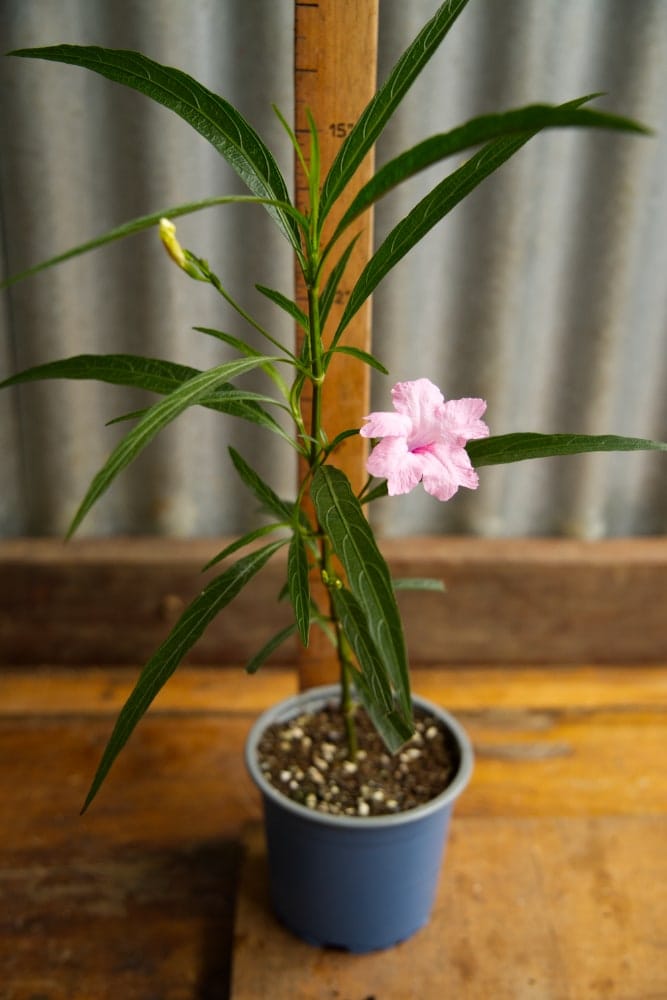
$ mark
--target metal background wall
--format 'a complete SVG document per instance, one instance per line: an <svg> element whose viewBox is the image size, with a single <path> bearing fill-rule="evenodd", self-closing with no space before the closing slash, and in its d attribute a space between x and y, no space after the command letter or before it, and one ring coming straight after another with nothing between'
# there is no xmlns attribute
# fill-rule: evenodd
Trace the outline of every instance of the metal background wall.
<svg viewBox="0 0 667 1000"><path fill-rule="evenodd" d="M483 395L494 434L517 430L607 432L666 438L667 2L659 0L473 0L404 104L379 148L379 159L472 115L539 100L560 102L593 91L607 92L599 104L642 119L657 129L651 139L567 131L539 136L436 229L379 290L374 301L374 349L393 375L374 386L374 408L388 408L391 382L427 374L449 395ZM241 190L235 176L211 148L170 112L82 70L43 62L0 60L2 265L9 274L140 214L201 197ZM0 309L0 373L79 352L132 351L208 367L225 357L222 345L191 330L196 323L241 333L237 319L210 290L194 284L170 265L154 231L99 251L3 292ZM66 41L132 48L185 70L236 104L266 138L290 178L290 150L270 110L271 101L292 113L292 0L115 0L5 0L0 3L0 49ZM468 532L489 535L560 534L588 537L659 533L667 527L667 458L648 454L561 459L481 471L481 488L443 505L421 493L377 504L374 517L385 534ZM292 457L257 430L193 410L161 436L87 517L82 534L151 533L202 535L238 532L257 516L233 474L225 449L232 442L286 495L293 491ZM0 395L0 534L59 534L119 433L104 421L143 404L138 394L96 385L53 382ZM252 289L253 280L290 290L291 268L284 245L261 208L220 208L179 221L179 238L210 263L241 300L287 339L291 326ZM437 5L436 0L380 0L380 79ZM378 239L421 195L428 175L380 205L375 217Z"/></svg>

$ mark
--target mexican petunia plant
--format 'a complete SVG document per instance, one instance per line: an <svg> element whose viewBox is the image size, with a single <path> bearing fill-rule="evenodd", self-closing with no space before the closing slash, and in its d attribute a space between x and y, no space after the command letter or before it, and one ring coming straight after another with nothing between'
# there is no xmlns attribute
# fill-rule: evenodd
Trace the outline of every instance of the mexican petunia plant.
<svg viewBox="0 0 667 1000"><path fill-rule="evenodd" d="M194 405L254 423L287 440L300 460L296 500L281 498L237 451L230 448L231 460L240 478L268 516L267 523L229 544L208 565L225 564L185 611L144 668L117 721L85 801L86 809L151 701L210 623L279 550L287 548L285 593L291 602L293 621L258 651L246 668L252 673L294 632L306 646L313 627L325 630L337 652L350 756L355 754L355 711L361 702L390 751L395 752L413 733L410 685L404 637L392 580L365 513L365 506L379 496L405 494L420 483L435 500L448 501L460 487L476 488L478 467L542 457L605 450L667 449L660 442L614 436L515 433L490 437L480 399L447 400L428 379L397 383L392 390L393 412L371 412L360 429L352 427L330 438L321 417L329 370L341 352L386 373L377 358L345 343L345 332L354 315L396 264L471 191L543 129L569 126L647 132L636 122L586 107L591 95L556 106L540 104L475 118L443 134L433 135L383 165L350 201L347 187L415 79L438 48L468 0L446 0L412 42L352 128L326 174L321 176L317 124L310 118L309 156L304 156L284 115L277 113L292 142L310 194L307 210L297 210L289 195L287 183L265 142L233 106L181 71L155 63L140 53L70 45L20 50L15 54L81 66L134 89L175 112L214 146L244 180L250 194L195 201L141 217L13 278L19 279L58 262L155 225L169 254L190 279L212 286L267 343L266 354L227 332L205 329L234 352L234 358L203 372L164 360L124 354L73 357L32 368L5 380L4 386L50 378L91 379L146 389L162 397L142 412L131 414L132 426L94 478L71 523L70 536L117 475L177 416ZM172 218L241 200L265 206L302 274L307 294L307 309L281 291L258 286L260 291L295 320L302 332L299 348L284 345L236 301L206 261L179 244ZM341 318L334 324L330 308L347 270L352 247L351 224L380 198L424 168L466 154L387 235L353 285ZM377 440L368 459L369 480L357 495L336 462L340 442L355 433ZM235 380L253 369L265 373L271 391L263 394L238 387ZM343 209L333 235L324 239L324 224L339 204ZM310 583L319 576L325 586L323 603ZM291 433L275 417L280 410L290 415Z"/></svg>

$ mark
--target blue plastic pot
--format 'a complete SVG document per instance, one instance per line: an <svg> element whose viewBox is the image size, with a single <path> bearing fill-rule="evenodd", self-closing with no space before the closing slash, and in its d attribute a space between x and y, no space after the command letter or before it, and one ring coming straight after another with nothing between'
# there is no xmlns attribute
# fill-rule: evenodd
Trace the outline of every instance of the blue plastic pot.
<svg viewBox="0 0 667 1000"><path fill-rule="evenodd" d="M452 807L472 774L473 756L470 741L459 723L443 709L417 696L413 701L442 720L459 747L459 767L449 786L437 797L426 804L399 814L361 818L322 814L292 801L266 781L257 764L257 747L266 728L275 722L286 722L304 711L313 710L338 697L339 689L336 685L311 689L282 702L262 714L251 729L246 746L246 762L251 775L262 794L264 810L272 907L282 923L303 940L318 946L330 946L358 953L388 948L408 938L428 922L433 905Z"/></svg>

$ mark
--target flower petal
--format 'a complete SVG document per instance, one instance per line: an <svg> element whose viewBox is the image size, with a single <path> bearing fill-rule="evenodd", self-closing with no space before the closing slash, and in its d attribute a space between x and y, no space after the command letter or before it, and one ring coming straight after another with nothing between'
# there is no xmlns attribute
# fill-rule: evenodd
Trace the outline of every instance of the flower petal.
<svg viewBox="0 0 667 1000"><path fill-rule="evenodd" d="M443 402L443 396L440 390L429 379L424 378L416 380L396 383L391 392L393 405L398 412L409 417L415 430L427 422L431 422L435 412Z"/></svg>
<svg viewBox="0 0 667 1000"><path fill-rule="evenodd" d="M390 496L402 494L409 492L417 485L422 477L424 464L422 455L414 455L408 450L406 439L402 437L386 437L373 449L367 460L367 469L370 474L387 480L387 489Z"/></svg>
<svg viewBox="0 0 667 1000"><path fill-rule="evenodd" d="M483 399L467 397L445 401L440 411L441 426L447 439L461 445L472 439L482 438L489 435L489 429L486 423L480 419L486 408L487 404Z"/></svg>
<svg viewBox="0 0 667 1000"><path fill-rule="evenodd" d="M423 482L424 488L427 492L441 500L446 500L451 498L460 486L472 489L477 488L479 481L478 476L472 465L468 454L464 448L440 444L431 449L430 454L433 460L424 475Z"/></svg>
<svg viewBox="0 0 667 1000"><path fill-rule="evenodd" d="M368 438L376 438L389 436L396 437L408 437L412 426L408 417L395 412L379 411L370 414L364 418L366 422L359 430L360 436Z"/></svg>
<svg viewBox="0 0 667 1000"><path fill-rule="evenodd" d="M421 454L422 462L422 481L425 491L443 502L449 499L457 492L459 484L456 471L448 461L444 463L431 452L425 452Z"/></svg>

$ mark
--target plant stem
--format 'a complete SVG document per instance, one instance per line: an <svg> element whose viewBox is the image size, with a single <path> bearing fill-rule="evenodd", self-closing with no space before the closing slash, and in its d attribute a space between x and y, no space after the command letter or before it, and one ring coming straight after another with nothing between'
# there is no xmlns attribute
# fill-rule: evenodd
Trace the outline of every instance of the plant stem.
<svg viewBox="0 0 667 1000"><path fill-rule="evenodd" d="M309 181L311 208L310 231L306 253L307 264L303 272L308 298L308 342L312 394L310 416L310 440L308 454L308 471L299 491L300 496L307 478L312 476L318 466L328 459L327 442L322 425L323 395L326 367L323 362L323 345L319 287L320 267L320 230L318 225L319 153L315 125L311 121L311 159ZM341 711L344 721L349 760L355 760L358 750L358 743L355 719L356 702L353 696L352 653L337 614L333 597L333 588L341 585L333 559L329 540L318 521L314 529L320 540L318 562L322 578L328 590L329 618L333 626L338 660L341 692Z"/></svg>
<svg viewBox="0 0 667 1000"><path fill-rule="evenodd" d="M310 456L311 472L319 460L320 451L322 447L322 397L324 377L322 361L322 342L320 322L319 295L317 287L308 286L309 315L309 331L312 373L311 433Z"/></svg>

